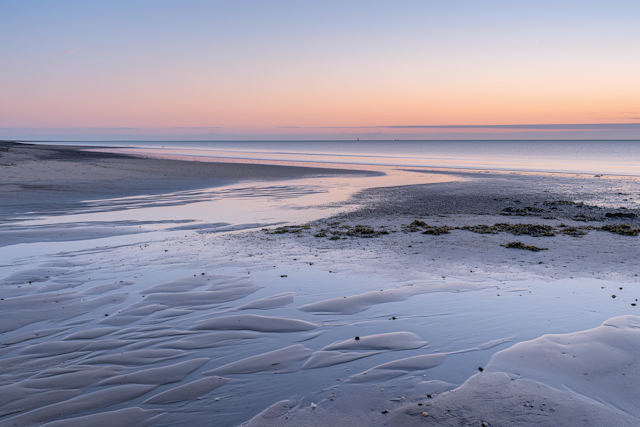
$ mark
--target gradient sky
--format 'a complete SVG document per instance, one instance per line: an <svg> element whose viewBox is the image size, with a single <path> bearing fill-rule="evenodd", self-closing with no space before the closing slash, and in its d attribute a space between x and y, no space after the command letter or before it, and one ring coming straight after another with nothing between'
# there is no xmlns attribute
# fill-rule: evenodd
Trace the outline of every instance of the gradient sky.
<svg viewBox="0 0 640 427"><path fill-rule="evenodd" d="M202 139L329 138L348 136L408 138L433 137L556 137L640 138L640 1L273 1L108 0L56 1L0 0L0 138L149 138L153 136ZM630 124L611 128L565 126L561 127L513 128L499 125L594 124L602 123ZM428 128L423 126L498 125L486 128Z"/></svg>

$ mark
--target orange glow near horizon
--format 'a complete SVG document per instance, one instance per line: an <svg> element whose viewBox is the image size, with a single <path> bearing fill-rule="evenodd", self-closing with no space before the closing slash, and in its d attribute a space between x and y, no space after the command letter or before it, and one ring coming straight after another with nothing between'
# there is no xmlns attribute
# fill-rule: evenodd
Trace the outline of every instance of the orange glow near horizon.
<svg viewBox="0 0 640 427"><path fill-rule="evenodd" d="M184 83L180 78L125 79L121 76L110 77L100 82L84 76L71 82L52 86L45 82L16 85L5 90L3 98L11 102L0 102L0 127L143 127L147 128L215 126L224 128L261 129L283 126L314 127L343 127L403 125L483 125L506 124L640 122L640 85L629 85L630 75L625 79L610 75L596 86L586 81L573 80L570 73L558 73L554 79L539 80L533 84L522 84L518 81L533 77L531 71L511 80L500 80L498 76L479 81L472 73L466 78L447 77L443 72L423 82L417 79L385 82L378 84L374 81L355 82L348 78L330 80L319 75L299 81L273 77L262 82L258 75L248 81L215 82L199 79Z"/></svg>
<svg viewBox="0 0 640 427"><path fill-rule="evenodd" d="M118 90L105 86L75 93L42 95L44 91L33 97L23 92L9 103L10 108L0 106L0 127L141 127L148 128L213 126L249 130L288 126L309 128L420 125L488 125L576 123L624 123L640 121L640 90L621 92L586 93L576 90L537 92L533 90L510 90L498 87L462 91L452 89L453 84L434 90L428 87L383 89L366 87L349 91L342 86L336 86L330 91L307 91L303 94L293 88L280 87L281 96L266 90L250 93L222 93L215 90L204 91L193 89L175 93L170 90L159 89L156 93L151 93L140 87L122 88Z"/></svg>

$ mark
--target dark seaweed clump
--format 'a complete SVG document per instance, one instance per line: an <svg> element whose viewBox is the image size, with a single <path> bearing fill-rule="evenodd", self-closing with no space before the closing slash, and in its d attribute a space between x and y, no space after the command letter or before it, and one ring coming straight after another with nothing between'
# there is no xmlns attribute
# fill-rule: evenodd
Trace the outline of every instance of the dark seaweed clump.
<svg viewBox="0 0 640 427"><path fill-rule="evenodd" d="M535 237L544 236L554 236L557 230L553 227L548 225L532 224L515 224L515 225L503 223L498 223L491 226L486 225L466 226L461 228L478 233L485 234L495 234L499 232L509 232L515 235L520 235L527 234Z"/></svg>
<svg viewBox="0 0 640 427"><path fill-rule="evenodd" d="M546 202L544 203L552 206L559 205L578 205L578 203L572 201L562 200L558 200L556 201Z"/></svg>
<svg viewBox="0 0 640 427"><path fill-rule="evenodd" d="M299 233L303 231L303 230L307 230L311 228L310 225L306 224L308 225L298 225L278 227L270 233L268 229L263 229L263 231L266 231L268 235L269 234L276 234L295 233Z"/></svg>
<svg viewBox="0 0 640 427"><path fill-rule="evenodd" d="M416 232L420 231L424 227L428 227L428 225L423 221L417 220L415 220L407 226L404 227L404 231L412 232Z"/></svg>
<svg viewBox="0 0 640 427"><path fill-rule="evenodd" d="M586 235L586 232L579 228L571 227L567 227L559 231L563 234L565 234L571 236L577 237L581 236Z"/></svg>
<svg viewBox="0 0 640 427"><path fill-rule="evenodd" d="M348 236L369 238L374 237L378 237L381 235L385 235L390 233L384 230L376 230L370 227L361 225L357 225L344 233Z"/></svg>
<svg viewBox="0 0 640 427"><path fill-rule="evenodd" d="M424 234L436 235L445 234L450 234L449 230L456 229L456 227L449 227L445 226L439 227L431 226L427 226L426 230L421 233Z"/></svg>
<svg viewBox="0 0 640 427"><path fill-rule="evenodd" d="M499 230L494 226L486 225L477 225L473 226L463 226L462 228L466 230L467 230L481 234L497 234Z"/></svg>
<svg viewBox="0 0 640 427"><path fill-rule="evenodd" d="M515 235L520 235L525 234L533 236L555 236L555 228L551 226L547 225L535 224L517 224L513 225L500 223L495 225L500 231L510 232Z"/></svg>
<svg viewBox="0 0 640 427"><path fill-rule="evenodd" d="M503 209L500 213L501 215L516 216L525 216L532 213L544 212L544 209L537 208L532 206L527 206L523 207L508 207Z"/></svg>
<svg viewBox="0 0 640 427"><path fill-rule="evenodd" d="M638 236L640 232L640 228L633 229L629 224L615 224L611 225L607 225L600 227L601 230L627 236Z"/></svg>
<svg viewBox="0 0 640 427"><path fill-rule="evenodd" d="M611 213L606 213L605 216L607 218L627 218L632 219L637 217L638 216L634 213L630 212L615 212Z"/></svg>
<svg viewBox="0 0 640 427"><path fill-rule="evenodd" d="M511 248L527 250L536 252L539 251L543 250L547 250L549 248L539 248L535 246L531 245L525 245L524 243L515 241L517 242L511 242L500 246L502 246L506 248Z"/></svg>
<svg viewBox="0 0 640 427"><path fill-rule="evenodd" d="M331 223L328 228L321 228L313 237L326 237L330 234L329 240L337 240L343 238L339 236L345 236L365 238L380 237L378 236L389 234L389 232L385 230L376 230L371 227L361 225L357 225L353 227L346 225L339 226L339 223Z"/></svg>
<svg viewBox="0 0 640 427"><path fill-rule="evenodd" d="M408 225L404 225L402 231L407 232L422 232L422 234L440 235L441 234L450 234L450 230L458 229L456 227L442 226L441 227L433 226L427 224L423 221L415 220Z"/></svg>
<svg viewBox="0 0 640 427"><path fill-rule="evenodd" d="M599 220L599 218L594 216L587 216L581 213L580 213L573 216L572 219L576 221L588 222L589 221L595 221Z"/></svg>

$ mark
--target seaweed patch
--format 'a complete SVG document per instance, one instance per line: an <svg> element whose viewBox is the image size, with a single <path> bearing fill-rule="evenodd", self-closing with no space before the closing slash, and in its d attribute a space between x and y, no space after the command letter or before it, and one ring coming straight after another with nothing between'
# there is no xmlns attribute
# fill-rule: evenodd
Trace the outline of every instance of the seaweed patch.
<svg viewBox="0 0 640 427"><path fill-rule="evenodd" d="M303 230L307 230L311 228L311 226L307 224L303 225L294 225L288 226L278 227L272 231L268 229L264 229L262 230L268 233L266 234L276 234L295 233L299 233L303 231Z"/></svg>
<svg viewBox="0 0 640 427"><path fill-rule="evenodd" d="M478 233L485 234L495 234L499 232L509 232L515 235L527 234L535 237L542 236L554 236L557 230L553 226L536 224L514 224L498 223L491 226L487 225L465 226L461 228Z"/></svg>
<svg viewBox="0 0 640 427"><path fill-rule="evenodd" d="M503 247L508 248L520 249L532 251L537 252L537 251L548 250L548 248L541 248L531 245L525 245L524 243L515 241L517 242L512 242L502 245Z"/></svg>
<svg viewBox="0 0 640 427"><path fill-rule="evenodd" d="M599 228L601 230L609 232L627 236L637 236L640 232L640 228L635 228L637 229L632 228L629 224L616 224L612 225L605 225Z"/></svg>

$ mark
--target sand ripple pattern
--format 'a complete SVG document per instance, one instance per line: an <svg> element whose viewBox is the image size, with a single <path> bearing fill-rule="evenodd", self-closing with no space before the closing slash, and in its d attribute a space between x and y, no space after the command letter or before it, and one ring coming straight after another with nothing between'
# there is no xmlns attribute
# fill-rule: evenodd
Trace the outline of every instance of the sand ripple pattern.
<svg viewBox="0 0 640 427"><path fill-rule="evenodd" d="M355 384L396 377L438 366L446 354L430 354L427 341L414 333L402 331L347 337L343 330L350 322L325 317L329 314L343 315L358 313L379 304L397 302L440 288L426 284L410 284L391 289L314 302L295 307L296 292L281 292L255 298L253 294L262 289L249 276L212 274L199 272L142 287L134 280L95 281L88 276L95 268L91 261L102 249L83 254L66 254L71 260L18 271L0 281L0 419L0 427L42 425L51 427L97 425L122 426L147 425L180 425L186 413L203 412L201 404L232 412L235 389L246 385L257 384L286 389L287 376L299 372L296 381L320 375L328 368L350 366L390 352L421 351L420 355L384 363L365 370L357 368L344 380ZM252 410L256 413L265 408L256 406Z"/></svg>

